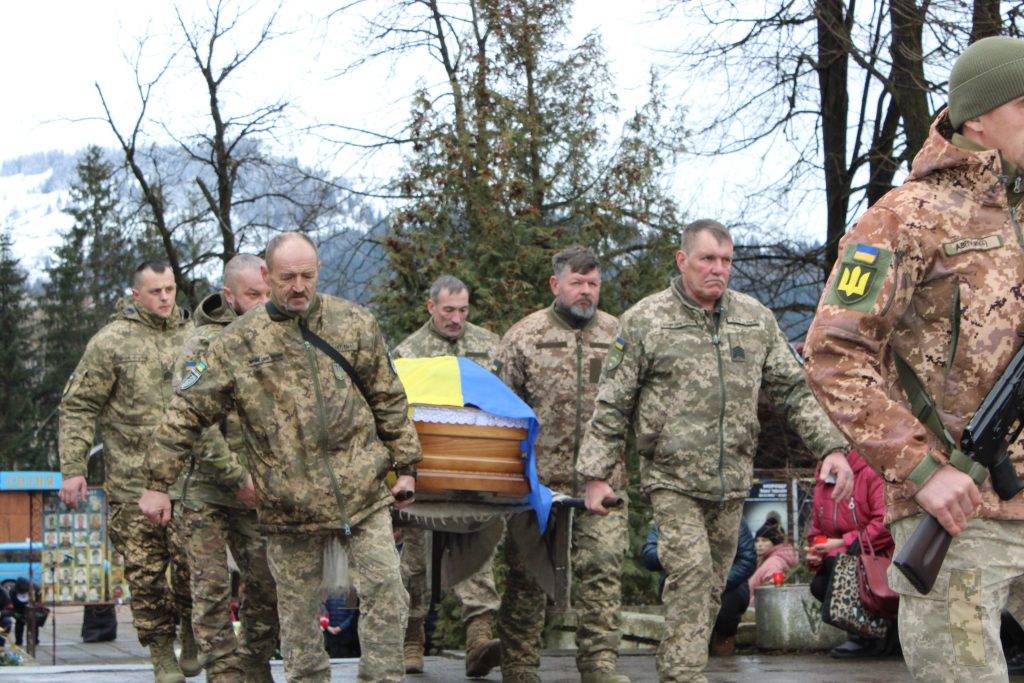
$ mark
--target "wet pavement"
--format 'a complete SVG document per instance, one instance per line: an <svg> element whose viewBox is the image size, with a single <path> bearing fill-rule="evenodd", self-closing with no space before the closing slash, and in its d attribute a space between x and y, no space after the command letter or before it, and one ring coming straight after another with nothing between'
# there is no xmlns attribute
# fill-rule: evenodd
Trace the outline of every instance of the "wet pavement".
<svg viewBox="0 0 1024 683"><path fill-rule="evenodd" d="M899 683L912 680L900 659L892 659L869 662L840 662L821 655L742 655L711 659L707 677L714 683L753 681L760 683L793 683L799 681L858 683L885 682ZM150 667L126 664L109 665L0 668L0 683L15 681L27 683L65 683L72 681L87 683L140 683L153 681ZM464 679L464 665L460 652L426 659L426 673L406 677L407 683L448 683ZM572 651L545 652L542 662L541 679L547 683L574 683L579 680ZM633 681L657 681L652 651L637 650L621 656L619 670L629 675ZM332 660L332 681L356 681L357 660L340 660ZM286 679L280 662L274 662L274 680L283 683ZM499 681L501 676L496 672L482 680ZM188 680L205 681L205 675Z"/></svg>
<svg viewBox="0 0 1024 683"><path fill-rule="evenodd" d="M67 683L71 681L86 683L147 683L153 680L146 650L138 644L131 622L130 610L126 605L118 608L118 639L105 643L82 643L80 636L82 609L78 607L57 607L55 624L48 623L39 636L41 641L34 664L20 667L0 667L0 683ZM712 682L754 681L761 683L831 682L854 683L885 682L899 683L912 681L901 659L854 662L833 660L823 653L780 654L760 653L751 649L729 658L710 659L707 677ZM448 652L440 656L426 658L426 674L406 677L409 683L438 683L465 680L462 652ZM573 651L550 651L543 654L541 674L543 682L578 682ZM656 681L653 649L622 651L619 669L636 681ZM332 681L356 681L357 660L332 660ZM273 662L274 680L284 683L285 679L281 661ZM496 672L484 680L499 681L501 676ZM204 675L189 681L206 681ZM56 635L56 650L51 644Z"/></svg>

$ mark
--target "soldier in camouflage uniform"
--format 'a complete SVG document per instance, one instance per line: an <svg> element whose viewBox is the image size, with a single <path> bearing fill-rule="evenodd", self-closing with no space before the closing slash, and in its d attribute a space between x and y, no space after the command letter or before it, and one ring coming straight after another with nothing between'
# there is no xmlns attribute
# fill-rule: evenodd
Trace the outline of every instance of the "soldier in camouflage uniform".
<svg viewBox="0 0 1024 683"><path fill-rule="evenodd" d="M837 474L836 499L852 492L852 473L843 453L847 443L829 421L805 385L800 365L771 312L752 297L727 289L734 246L727 230L716 221L699 221L685 228L676 263L681 275L666 289L642 300L623 314L617 336L605 361L595 409L582 446L577 471L586 484L587 508L604 515L602 500L612 492L607 483L621 460L629 427L635 428L642 489L651 499L654 517L661 531L659 554L667 573L662 600L666 608L666 634L657 651L657 669L661 681L703 681L709 641L728 569L735 553L743 501L749 492L758 432L757 405L759 391L763 389L813 451L825 457L821 477Z"/></svg>
<svg viewBox="0 0 1024 683"><path fill-rule="evenodd" d="M986 474L957 450L962 431L1019 347L1024 316L1024 237L1021 205L1024 161L1024 41L1000 36L975 42L957 61L950 76L949 108L939 113L904 185L886 194L865 213L840 244L841 259L835 264L806 343L808 382L833 420L886 482L887 520L899 552L926 511L955 536L931 592L921 596L898 571L890 570L890 584L900 594L899 629L904 657L916 679L931 681L1006 681L1007 673L999 637L1000 611L1024 574L1024 497L1001 502L989 483L975 484ZM1008 450L1018 476L1024 476L1024 446L1018 438ZM935 410L917 412L929 400Z"/></svg>
<svg viewBox="0 0 1024 683"><path fill-rule="evenodd" d="M150 429L156 424L171 397L173 364L190 330L186 313L175 305L176 288L173 273L165 263L145 262L134 273L131 302L121 304L113 319L92 338L67 385L60 405L59 450L63 480L60 498L73 507L85 497L87 460L98 422L104 444L105 486L109 503L108 531L115 550L123 556L130 590L133 621L141 644L149 647L158 681L184 681L183 673L195 676L199 671L191 625L191 600L187 560L174 529L154 529L134 505L145 485L140 472ZM176 619L182 626L183 651L180 666L173 653ZM172 582L169 586L166 576L168 565L172 565ZM174 500L180 496L180 485L171 493Z"/></svg>
<svg viewBox="0 0 1024 683"><path fill-rule="evenodd" d="M550 307L535 312L513 325L503 337L496 365L499 375L536 413L541 425L535 448L539 480L556 491L576 496L580 489L574 471L584 427L592 412L601 366L613 340L617 322L615 317L597 309L601 279L599 265L591 250L573 246L555 255L550 283L555 299ZM620 567L627 544L627 518L625 506L606 517L586 514L574 517L572 533L572 566L578 582L577 601L577 666L585 683L629 681L625 676L615 673L620 635L618 617L621 602ZM505 538L505 555L509 569L499 615L499 633L502 649L502 674L505 681L539 681L541 637L545 618L546 594L525 572L524 560L512 537ZM612 480L618 488L626 485L622 460L613 465Z"/></svg>
<svg viewBox="0 0 1024 683"><path fill-rule="evenodd" d="M166 524L171 509L165 492L203 432L236 411L241 421L261 529L266 535L269 564L277 586L281 638L287 676L290 681L329 681L330 666L316 617L321 603L325 544L334 536L344 545L349 574L361 602L359 680L394 682L403 679L402 642L409 597L402 585L389 508L395 499L413 495L416 463L420 458L418 437L407 413L406 395L392 366L378 324L366 308L316 291L319 262L314 244L302 233L282 233L268 243L264 275L271 288L271 303L255 307L222 331L210 344L204 358L186 375L154 433L145 466L150 486L139 501L140 508L155 522ZM391 469L399 475L390 492L384 478Z"/></svg>
<svg viewBox="0 0 1024 683"><path fill-rule="evenodd" d="M463 356L489 368L492 364L500 339L496 334L468 322L469 291L465 284L451 275L442 275L431 285L427 308L431 318L394 349L393 357L417 358L444 356ZM493 556L472 576L457 584L453 589L463 605L463 619L467 626L465 671L468 677L486 676L500 661L500 644L492 635L492 619L499 606L499 597L494 581ZM401 560L403 580L410 595L410 614L405 637L405 668L407 673L418 673L423 671L424 623L429 606L429 597L426 574L427 551L425 530L406 527L403 531L403 545Z"/></svg>
<svg viewBox="0 0 1024 683"><path fill-rule="evenodd" d="M192 576L193 624L207 678L212 683L247 680L256 683L271 683L269 663L276 649L278 629L275 586L267 560L265 543L260 534L255 512L247 508L242 491L250 491L252 486L245 462L243 434L237 415L231 415L204 433L188 465L181 502L174 509L174 522L185 544ZM222 291L208 296L197 308L193 317L196 330L186 342L175 372L176 385L203 359L210 342L228 325L251 308L265 304L269 290L261 275L262 259L251 255L236 255L225 266ZM230 617L231 582L227 562L227 547L240 570L244 591L239 613L242 626L241 641L237 643Z"/></svg>

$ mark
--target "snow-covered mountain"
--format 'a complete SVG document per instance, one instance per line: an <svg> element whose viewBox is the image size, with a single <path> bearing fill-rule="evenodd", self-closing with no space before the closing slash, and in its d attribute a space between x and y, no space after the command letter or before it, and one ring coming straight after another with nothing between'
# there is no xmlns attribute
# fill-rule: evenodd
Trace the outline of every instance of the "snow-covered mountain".
<svg viewBox="0 0 1024 683"><path fill-rule="evenodd" d="M29 274L30 284L45 280L45 270L64 232L71 227L73 220L63 209L69 200L69 189L76 179L76 166L85 151L74 152L47 151L0 162L0 229L9 229L13 238L15 255ZM324 288L346 297L364 300L368 295L367 285L384 265L384 256L375 241L366 241L366 235L379 235L384 229L384 220L379 210L354 195L341 196L339 191L332 198L334 208L327 224L315 238L322 243L321 257L324 263ZM244 211L259 212L259 223L287 227L294 219L292 205L278 199L268 198L246 206ZM186 161L177 168L179 177L193 179L198 175L205 175L205 170ZM173 202L195 188L168 187L168 195ZM280 176L250 179L251 183L273 184L281 180ZM116 168L122 160L111 150L107 158ZM311 191L299 182L291 186L294 192ZM174 149L167 149L167 158L173 160ZM133 188L131 182L125 182L126 194ZM254 249L256 245L246 245L242 249Z"/></svg>
<svg viewBox="0 0 1024 683"><path fill-rule="evenodd" d="M10 229L14 244L14 253L33 281L42 275L54 248L60 243L61 233L69 228L73 222L70 216L61 210L67 199L70 180L62 164L42 169L33 164L19 164L14 160L0 165L0 227Z"/></svg>

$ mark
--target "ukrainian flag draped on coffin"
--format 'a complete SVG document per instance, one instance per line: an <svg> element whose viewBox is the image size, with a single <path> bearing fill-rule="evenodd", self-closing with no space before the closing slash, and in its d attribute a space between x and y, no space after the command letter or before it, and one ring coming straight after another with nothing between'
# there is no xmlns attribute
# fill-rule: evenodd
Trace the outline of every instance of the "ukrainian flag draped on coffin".
<svg viewBox="0 0 1024 683"><path fill-rule="evenodd" d="M536 514L540 530L546 529L552 501L552 492L538 481L535 456L535 442L540 425L533 410L524 402L495 375L469 359L451 356L429 358L401 358L395 360L395 367L405 389L410 404L439 406L474 407L500 417L527 420L527 437L520 446L525 454L525 475L530 487L529 502Z"/></svg>

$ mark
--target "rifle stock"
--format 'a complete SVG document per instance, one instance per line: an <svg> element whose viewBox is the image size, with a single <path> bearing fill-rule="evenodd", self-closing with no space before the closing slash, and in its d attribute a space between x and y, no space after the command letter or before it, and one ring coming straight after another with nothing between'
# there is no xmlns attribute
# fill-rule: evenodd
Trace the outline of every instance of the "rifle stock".
<svg viewBox="0 0 1024 683"><path fill-rule="evenodd" d="M893 559L893 563L920 594L928 594L932 589L950 544L952 537L931 514L926 513L910 537Z"/></svg>

